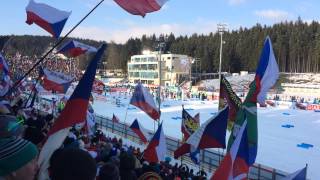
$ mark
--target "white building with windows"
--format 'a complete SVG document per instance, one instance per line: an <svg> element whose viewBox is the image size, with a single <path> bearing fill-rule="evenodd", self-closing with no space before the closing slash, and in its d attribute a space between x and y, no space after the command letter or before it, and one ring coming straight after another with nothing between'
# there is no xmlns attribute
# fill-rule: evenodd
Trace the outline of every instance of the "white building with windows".
<svg viewBox="0 0 320 180"><path fill-rule="evenodd" d="M190 79L191 68L191 64L192 58L186 55L174 54L161 54L157 52L144 51L142 55L137 55L131 56L131 59L128 63L128 78L131 83L136 83L140 81L144 84L153 85L159 85L159 62L161 62L161 85L164 86L173 86L181 84L184 81ZM161 55L161 61L160 60Z"/></svg>

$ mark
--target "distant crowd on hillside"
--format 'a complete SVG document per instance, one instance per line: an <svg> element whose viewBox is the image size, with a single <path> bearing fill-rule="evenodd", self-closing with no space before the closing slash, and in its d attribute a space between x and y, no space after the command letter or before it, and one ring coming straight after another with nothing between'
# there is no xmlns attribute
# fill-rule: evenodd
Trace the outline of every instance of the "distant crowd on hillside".
<svg viewBox="0 0 320 180"><path fill-rule="evenodd" d="M70 75L76 78L80 77L81 75L81 71L80 71L76 60L66 59L59 58L58 56L52 56L54 55L47 57L45 61L42 64L42 66L50 70L56 71L57 72L61 72L65 74ZM25 74L25 73L40 59L36 57L22 56L18 53L14 56L6 56L6 59L11 72L11 77L14 82ZM29 76L29 77L33 78L37 78L39 76L39 72L37 70L33 70Z"/></svg>

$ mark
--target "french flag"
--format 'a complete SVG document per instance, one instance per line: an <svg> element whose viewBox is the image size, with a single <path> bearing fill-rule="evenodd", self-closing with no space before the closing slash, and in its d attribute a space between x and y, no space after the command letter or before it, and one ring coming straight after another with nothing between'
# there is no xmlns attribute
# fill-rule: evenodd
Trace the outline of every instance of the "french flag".
<svg viewBox="0 0 320 180"><path fill-rule="evenodd" d="M166 138L163 131L162 124L163 123L161 123L156 132L149 143L144 152L143 157L145 160L151 163L152 162L156 163L165 159L167 149L166 144Z"/></svg>
<svg viewBox="0 0 320 180"><path fill-rule="evenodd" d="M157 120L160 118L160 114L158 109L155 104L154 100L152 96L146 88L140 83L139 82L135 88L133 95L129 103L139 108L151 117L152 119Z"/></svg>
<svg viewBox="0 0 320 180"><path fill-rule="evenodd" d="M147 14L145 13L149 13L160 10L161 8L168 0L114 0L115 2L125 10L130 13L134 15L140 15L143 17Z"/></svg>
<svg viewBox="0 0 320 180"><path fill-rule="evenodd" d="M240 155L245 155L245 153L248 157L248 151L245 150L249 150L242 147L246 146L244 144L246 140L246 136L247 122L246 120L241 127L234 142L233 143L230 149L225 156L220 165L211 178L211 180L222 180L243 179L247 179L247 175L249 168L249 167L246 163L246 159L245 159Z"/></svg>
<svg viewBox="0 0 320 180"><path fill-rule="evenodd" d="M58 93L66 93L69 87L74 79L72 77L59 72L51 71L47 69L43 68L40 69L40 73L42 76L42 86L45 90L50 91L55 91Z"/></svg>
<svg viewBox="0 0 320 180"><path fill-rule="evenodd" d="M96 48L80 42L74 40L70 40L70 41L63 45L57 52L71 57L75 57L79 56L83 54L95 52L98 50Z"/></svg>
<svg viewBox="0 0 320 180"><path fill-rule="evenodd" d="M270 37L267 37L264 43L257 70L256 69L255 84L256 88L253 96L252 97L251 102L257 102L260 104L264 105L267 92L276 82L279 76L279 70L273 50L271 41Z"/></svg>
<svg viewBox="0 0 320 180"><path fill-rule="evenodd" d="M98 62L99 62L103 54L107 44L103 44L94 57L88 66L82 78L79 82L73 93L67 102L67 103L57 120L56 120L48 133L48 137L41 151L39 156L38 163L40 167L39 179L46 179L47 175L47 169L49 165L49 160L53 152L60 147L67 136L72 126L80 123L84 123L87 118L87 114L89 99L91 93L93 82L95 78L96 71Z"/></svg>
<svg viewBox="0 0 320 180"><path fill-rule="evenodd" d="M139 137L144 144L146 144L147 143L149 138L148 139L148 134L147 132L138 121L136 118L131 125L130 127L132 131L134 131Z"/></svg>
<svg viewBox="0 0 320 180"><path fill-rule="evenodd" d="M224 148L226 147L226 143L225 141L229 109L227 105L225 108L220 111L217 115L212 117L191 135L184 144L177 149L174 153L174 158L178 159L177 158L185 154L191 152L192 154L192 150L211 148Z"/></svg>
<svg viewBox="0 0 320 180"><path fill-rule="evenodd" d="M30 25L34 23L36 24L51 34L56 38L59 38L65 24L67 20L71 13L66 11L59 10L46 4L41 3L37 3L32 0L30 0L28 5L26 8L27 18L26 23Z"/></svg>

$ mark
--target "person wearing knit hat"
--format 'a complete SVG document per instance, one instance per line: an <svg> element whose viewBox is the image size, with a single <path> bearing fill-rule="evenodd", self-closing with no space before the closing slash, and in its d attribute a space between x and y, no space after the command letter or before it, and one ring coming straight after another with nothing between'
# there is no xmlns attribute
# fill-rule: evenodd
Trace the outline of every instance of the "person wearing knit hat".
<svg viewBox="0 0 320 180"><path fill-rule="evenodd" d="M12 137L8 138L4 138L0 139L0 179L9 180L33 180L38 169L37 162L38 149L35 145L28 141L18 137Z"/></svg>
<svg viewBox="0 0 320 180"><path fill-rule="evenodd" d="M0 115L0 138L6 138L14 136L22 136L23 130L23 125L22 127L23 121L19 120L14 116L8 115Z"/></svg>

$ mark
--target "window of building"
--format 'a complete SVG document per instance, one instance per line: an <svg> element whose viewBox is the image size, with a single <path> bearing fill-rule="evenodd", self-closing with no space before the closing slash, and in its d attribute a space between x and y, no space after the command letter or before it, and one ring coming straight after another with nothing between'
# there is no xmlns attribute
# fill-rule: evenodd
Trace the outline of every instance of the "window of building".
<svg viewBox="0 0 320 180"><path fill-rule="evenodd" d="M148 68L147 66L148 70L156 70L157 68L157 64L148 64Z"/></svg>
<svg viewBox="0 0 320 180"><path fill-rule="evenodd" d="M141 62L147 62L147 58L141 58Z"/></svg>
<svg viewBox="0 0 320 180"><path fill-rule="evenodd" d="M135 58L135 62L140 62L140 58Z"/></svg>
<svg viewBox="0 0 320 180"><path fill-rule="evenodd" d="M141 66L140 70L148 70L147 64L141 64Z"/></svg>

